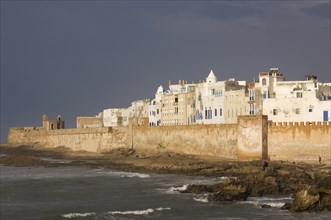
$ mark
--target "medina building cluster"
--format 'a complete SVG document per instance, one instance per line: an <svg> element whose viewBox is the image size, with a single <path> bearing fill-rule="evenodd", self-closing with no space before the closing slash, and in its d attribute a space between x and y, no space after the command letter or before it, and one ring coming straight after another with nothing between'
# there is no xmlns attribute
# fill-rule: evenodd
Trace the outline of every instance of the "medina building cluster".
<svg viewBox="0 0 331 220"><path fill-rule="evenodd" d="M154 98L139 100L132 102L130 107L126 108L113 108L104 110L94 117L77 117L77 128L129 126L129 119L135 125L163 126L186 125L217 124L236 124L238 115L267 115L269 122L303 122L307 123L316 122L324 122L331 121L331 83L320 83L315 75L307 75L304 81L286 81L284 75L279 68L272 68L267 72L260 72L256 81L248 83L245 81L236 81L234 78L219 82L212 69L206 79L197 83L189 83L183 80L179 80L178 84L173 84L170 80L168 89L164 89L164 86L159 86L155 94Z"/></svg>

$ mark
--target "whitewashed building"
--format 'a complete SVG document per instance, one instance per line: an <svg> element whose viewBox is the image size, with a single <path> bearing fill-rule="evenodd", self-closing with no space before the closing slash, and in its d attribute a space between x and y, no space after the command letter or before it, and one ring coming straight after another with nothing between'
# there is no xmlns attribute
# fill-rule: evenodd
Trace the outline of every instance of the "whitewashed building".
<svg viewBox="0 0 331 220"><path fill-rule="evenodd" d="M248 114L247 109L248 99L246 89L246 82L242 81L238 82L233 79L230 79L226 81L217 81L217 77L215 75L212 70L211 70L205 82L197 84L196 95L196 112L195 116L196 124L210 124L233 123L237 123L237 115L243 115Z"/></svg>
<svg viewBox="0 0 331 220"><path fill-rule="evenodd" d="M254 83L254 85L250 85L249 91L250 103L250 114L261 114L268 115L268 120L275 122L296 122L331 121L331 85L327 83L319 83L316 76L308 75L305 81L285 81L285 78L278 68L271 68L269 72L263 72L259 74L259 81Z"/></svg>
<svg viewBox="0 0 331 220"><path fill-rule="evenodd" d="M103 119L103 123L104 127L109 127L124 126L128 126L129 119L130 115L130 108L110 108L112 109L107 109L103 110L103 115L102 113Z"/></svg>
<svg viewBox="0 0 331 220"><path fill-rule="evenodd" d="M161 110L162 106L161 105L162 95L164 94L164 90L162 86L163 85L160 85L155 94L155 98L151 100L150 101L148 108L149 127L150 126L159 126L161 123Z"/></svg>

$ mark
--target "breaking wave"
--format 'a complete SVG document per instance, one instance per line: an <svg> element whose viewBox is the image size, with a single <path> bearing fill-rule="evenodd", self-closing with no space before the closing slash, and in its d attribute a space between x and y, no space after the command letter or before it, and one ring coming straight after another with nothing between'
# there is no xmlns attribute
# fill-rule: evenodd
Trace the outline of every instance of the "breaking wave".
<svg viewBox="0 0 331 220"><path fill-rule="evenodd" d="M118 171L120 172L114 171L108 171L103 169L94 170L96 171L96 173L104 175L104 174L113 176L126 177L133 178L131 177L146 178L150 178L150 175L146 174L130 172L124 172Z"/></svg>
<svg viewBox="0 0 331 220"><path fill-rule="evenodd" d="M168 193L172 193L186 190L188 186L187 183L186 185L175 187L171 187L167 190L165 191Z"/></svg>
<svg viewBox="0 0 331 220"><path fill-rule="evenodd" d="M208 201L208 200L207 196L203 196L199 197L193 197L194 200L200 202L207 203Z"/></svg>
<svg viewBox="0 0 331 220"><path fill-rule="evenodd" d="M88 213L71 213L62 215L62 217L67 218L71 218L84 217L96 215L96 213L92 212Z"/></svg>
<svg viewBox="0 0 331 220"><path fill-rule="evenodd" d="M249 197L247 201L243 202L244 203L252 204L258 206L264 205L268 205L272 207L279 208L285 205L286 202L289 202L293 200L294 199L290 196L286 197Z"/></svg>
<svg viewBox="0 0 331 220"><path fill-rule="evenodd" d="M118 175L121 177L133 177L144 178L148 178L151 177L147 174L136 173L128 172L116 172L113 174Z"/></svg>
<svg viewBox="0 0 331 220"><path fill-rule="evenodd" d="M160 207L158 208L154 208L156 209L151 208L144 210L125 211L112 211L108 212L108 214L117 215L148 215L156 211L171 210L171 208L167 207L166 208Z"/></svg>

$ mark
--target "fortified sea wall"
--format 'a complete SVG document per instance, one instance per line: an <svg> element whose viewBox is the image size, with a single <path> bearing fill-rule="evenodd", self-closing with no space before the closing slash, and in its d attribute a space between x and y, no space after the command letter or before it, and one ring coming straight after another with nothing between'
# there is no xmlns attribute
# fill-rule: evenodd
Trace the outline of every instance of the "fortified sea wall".
<svg viewBox="0 0 331 220"><path fill-rule="evenodd" d="M168 150L180 153L198 155L207 155L237 159L239 151L242 159L262 159L262 149L261 142L255 140L262 140L261 122L262 118L265 122L267 117L257 116L241 116L240 123L236 124L181 126L161 126L155 127L131 125L127 127L105 128L85 128L69 129L49 130L36 127L14 128L9 129L8 144L40 144L44 146L52 148L60 146L65 146L77 151L82 150L94 152L99 152L120 147L132 147L140 149ZM249 149L238 144L238 140L246 140L245 144L250 144ZM238 125L247 129L238 129ZM247 130L250 134L247 138ZM250 154L253 149L254 155Z"/></svg>
<svg viewBox="0 0 331 220"><path fill-rule="evenodd" d="M46 147L53 148L60 146L65 146L70 148L75 151L81 151L100 152L107 149L122 147L127 147L128 145L127 136L128 138L128 129L124 127L120 127L115 129L109 127L95 128L80 128L70 129L48 130L36 127L25 127L21 128L10 128L9 130L7 142L10 144L27 144L29 145L40 144Z"/></svg>
<svg viewBox="0 0 331 220"><path fill-rule="evenodd" d="M164 149L180 153L198 155L207 155L231 158L237 158L237 137L238 133L236 124L231 124L227 125L204 125L182 126L172 126L148 127L150 126L142 127L133 127L133 143L134 147L143 148Z"/></svg>
<svg viewBox="0 0 331 220"><path fill-rule="evenodd" d="M242 160L253 159L262 159L299 161L304 160L318 161L320 155L323 161L331 161L331 123L277 123L267 124L267 118L264 116L240 116L237 124L205 125L183 126L161 126L155 127L143 126L88 128L49 130L34 127L16 128L10 128L8 136L8 143L17 145L20 144L40 144L44 146L52 148L60 146L65 146L77 151L82 150L94 152L99 152L120 147L132 147L140 149L147 148L157 150L168 150L180 153L199 155L209 155Z"/></svg>
<svg viewBox="0 0 331 220"><path fill-rule="evenodd" d="M290 160L299 161L301 160L306 161L310 160L314 161L318 161L319 155L322 159L322 161L327 161L331 162L331 122L304 122L298 123L275 123L269 124L268 129L268 152L270 159L275 160Z"/></svg>

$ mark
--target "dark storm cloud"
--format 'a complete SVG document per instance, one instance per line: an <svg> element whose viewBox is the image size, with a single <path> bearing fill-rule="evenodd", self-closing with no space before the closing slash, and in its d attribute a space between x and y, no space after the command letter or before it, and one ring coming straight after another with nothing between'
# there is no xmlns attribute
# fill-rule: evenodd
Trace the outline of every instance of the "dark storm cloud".
<svg viewBox="0 0 331 220"><path fill-rule="evenodd" d="M225 21L235 19L239 17L245 17L263 13L263 10L252 7L249 7L249 5L237 4L233 4L229 1L216 1L214 2L205 2L202 4L197 12L202 16L211 18L212 19Z"/></svg>
<svg viewBox="0 0 331 220"><path fill-rule="evenodd" d="M326 1L324 2L320 2L322 3L311 7L310 7L303 9L303 11L309 14L320 17L324 19L326 19L330 21L331 17L330 12L331 14L331 3L330 1Z"/></svg>
<svg viewBox="0 0 331 220"><path fill-rule="evenodd" d="M128 107L131 101L144 98L152 98L157 87L162 84L166 87L168 80L178 81L180 79L197 81L205 78L212 67L220 81L232 77L241 80L252 80L259 71L264 71L271 67L280 67L290 80L301 80L306 73L316 73L321 81L330 81L330 21L327 17L329 2L303 1L178 1L25 1L1 1L1 142L5 142L5 133L9 126L40 126L41 115L47 113L51 119L61 113L70 128L75 126L75 117L83 115L93 115L106 108L117 107Z"/></svg>

